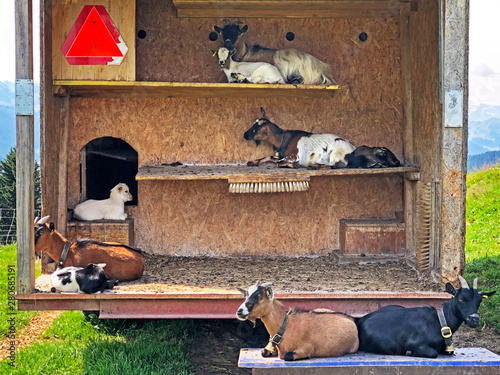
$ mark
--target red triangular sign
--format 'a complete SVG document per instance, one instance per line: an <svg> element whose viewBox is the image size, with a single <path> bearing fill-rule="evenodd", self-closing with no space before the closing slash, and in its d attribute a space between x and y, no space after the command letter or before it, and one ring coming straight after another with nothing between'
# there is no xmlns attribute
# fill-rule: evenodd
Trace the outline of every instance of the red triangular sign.
<svg viewBox="0 0 500 375"><path fill-rule="evenodd" d="M103 6L93 6L89 5L84 7L63 45L61 49L69 63L72 65L93 65L120 64L128 49L108 14Z"/></svg>

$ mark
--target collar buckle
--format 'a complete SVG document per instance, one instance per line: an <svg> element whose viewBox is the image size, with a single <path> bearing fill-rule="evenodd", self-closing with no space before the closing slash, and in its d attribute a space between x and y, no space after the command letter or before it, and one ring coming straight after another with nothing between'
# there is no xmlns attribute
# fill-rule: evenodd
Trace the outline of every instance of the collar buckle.
<svg viewBox="0 0 500 375"><path fill-rule="evenodd" d="M445 326L441 328L441 333L443 338L448 338L452 337L452 332L450 327L446 326Z"/></svg>

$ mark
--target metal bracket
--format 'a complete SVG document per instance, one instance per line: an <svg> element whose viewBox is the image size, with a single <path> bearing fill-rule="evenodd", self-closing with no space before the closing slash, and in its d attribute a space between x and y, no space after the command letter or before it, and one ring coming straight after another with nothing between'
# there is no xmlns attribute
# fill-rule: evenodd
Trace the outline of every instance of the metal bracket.
<svg viewBox="0 0 500 375"><path fill-rule="evenodd" d="M445 94L444 123L445 127L452 128L463 128L463 113L464 109L463 102L463 90L459 89L460 90L447 90Z"/></svg>
<svg viewBox="0 0 500 375"><path fill-rule="evenodd" d="M34 115L34 85L32 79L15 79L15 109L16 115Z"/></svg>

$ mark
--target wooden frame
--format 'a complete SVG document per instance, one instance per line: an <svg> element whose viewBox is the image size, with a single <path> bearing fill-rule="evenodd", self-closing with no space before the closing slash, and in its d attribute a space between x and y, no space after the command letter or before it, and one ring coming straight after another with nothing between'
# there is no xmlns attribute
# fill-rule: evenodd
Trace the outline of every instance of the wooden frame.
<svg viewBox="0 0 500 375"><path fill-rule="evenodd" d="M317 177L326 187L328 179L345 182L352 178L371 179L400 177L403 192L406 251L408 262L415 256L417 235L421 224L416 213L419 186L432 183L434 193L432 215L433 224L430 269L441 283L454 280L464 267L466 150L467 144L467 42L468 4L466 0L442 0L442 9L435 0L418 1L410 0L395 1L395 12L383 13L397 20L401 76L399 94L401 107L394 106L396 116L402 116L403 128L401 150L406 166L395 170L287 171L279 174L291 174L308 179ZM255 85L198 82L190 76L188 82L173 82L162 78L162 71L134 72L137 78L110 82L99 79L95 81L58 80L54 78L52 53L55 48L52 31L54 19L51 11L58 0L43 0L41 6L42 27L41 170L44 187L42 201L44 214L50 213L60 231L64 233L68 203L73 197L73 177L70 173L75 158L73 149L81 148L86 139L74 143L75 110L87 100L97 107L100 100L106 99L115 104L121 101L138 106L137 94L141 96L141 101L152 107L162 103L190 105L195 102L214 107L221 98L235 105L249 100L254 106L261 99L277 104L279 98L299 106L302 99L312 106L338 105L337 101L350 106L347 110L358 114L356 120L363 121L363 111L355 85L327 86ZM226 1L173 0L173 5L182 22L209 24L205 17L247 17L255 23L272 21L277 15L296 26L296 17L326 19L334 18L371 19L387 9L386 0L361 0L357 1L331 0L306 2L289 0ZM33 259L32 202L30 197L33 187L31 168L33 159L32 118L18 118L18 229L18 294L29 295L34 285ZM147 189L156 188L157 180L169 180L186 185L185 178L160 166L153 166L156 154L140 159L139 181L148 181ZM30 56L25 50L31 43L30 0L16 0L17 35L20 42L17 46L19 56ZM186 178L197 184L207 180L239 180L255 173L245 171L223 172L227 163L223 159L211 164L217 168ZM449 123L452 114L443 104L449 95L461 100L462 124ZM18 57L17 78L29 78L30 62ZM442 72L438 68L438 41L440 27L443 27ZM443 77L442 83L443 103L439 101L439 76ZM137 55L138 64L147 61L143 53ZM219 190L220 183L211 181L211 189ZM270 178L266 173L256 172L258 178ZM143 78L149 74L155 77L149 83ZM438 22L438 13L442 15L442 26ZM174 160L158 157L161 162ZM430 55L424 57L422 50L428 51ZM191 171L197 170L192 162ZM143 47L138 42L137 51ZM123 139L130 135L124 132ZM162 169L158 173L151 169ZM261 7L254 11L256 4Z"/></svg>

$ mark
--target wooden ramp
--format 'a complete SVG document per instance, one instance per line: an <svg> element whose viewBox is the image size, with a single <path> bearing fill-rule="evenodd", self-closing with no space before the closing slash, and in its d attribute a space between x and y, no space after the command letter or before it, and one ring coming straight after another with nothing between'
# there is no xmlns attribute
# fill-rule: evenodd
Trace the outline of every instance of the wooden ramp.
<svg viewBox="0 0 500 375"><path fill-rule="evenodd" d="M487 349L479 348L458 348L453 356L441 355L435 359L400 356L389 356L372 354L360 352L355 354L332 358L320 358L289 362L284 361L277 358L263 358L260 353L260 349L245 349L240 350L239 367L252 369L252 374L257 375L322 375L326 374L339 375L359 374L364 375L413 374L417 375L436 374L442 375L477 374L500 375L500 357Z"/></svg>

